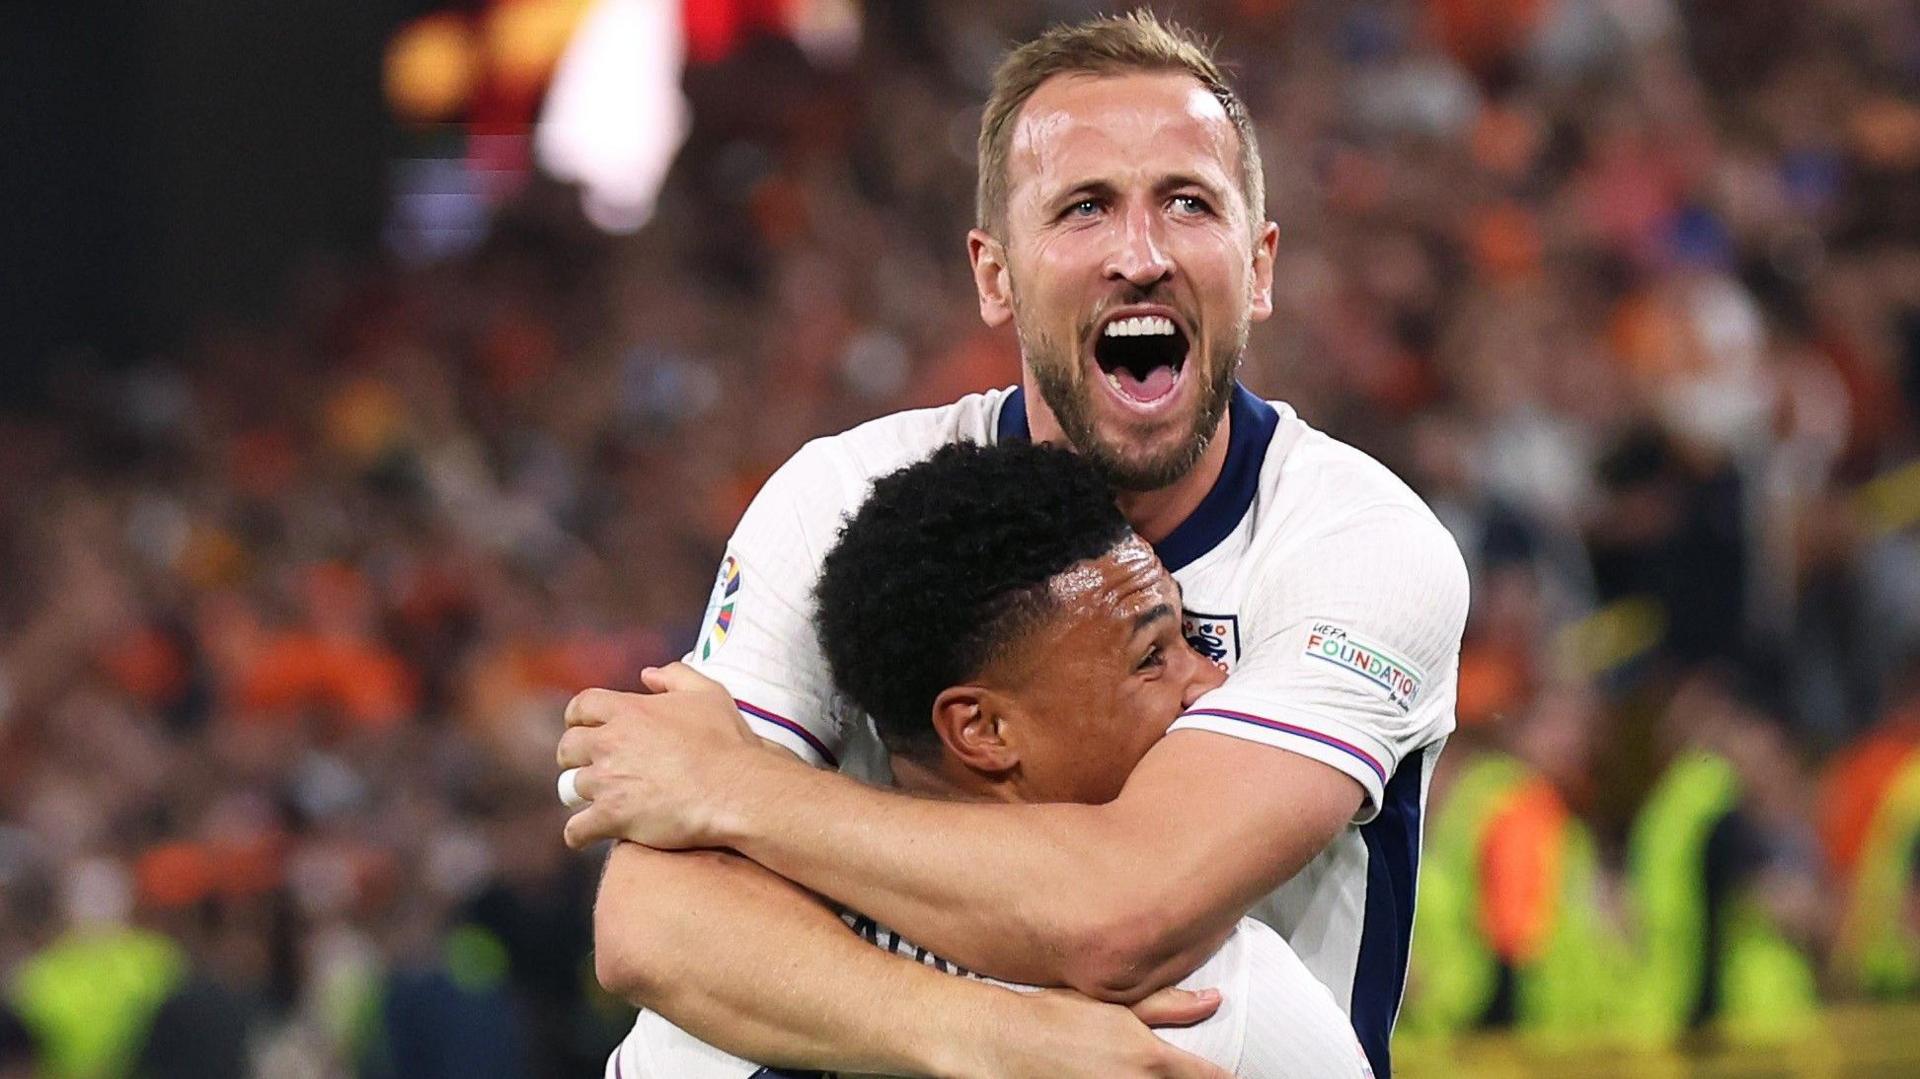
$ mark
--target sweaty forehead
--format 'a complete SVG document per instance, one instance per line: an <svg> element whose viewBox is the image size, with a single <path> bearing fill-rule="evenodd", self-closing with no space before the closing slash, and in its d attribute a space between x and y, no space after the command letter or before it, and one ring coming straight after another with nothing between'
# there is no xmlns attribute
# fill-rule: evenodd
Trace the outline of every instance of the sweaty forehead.
<svg viewBox="0 0 1920 1079"><path fill-rule="evenodd" d="M1072 620L1093 619L1131 622L1132 617L1156 604L1177 597L1172 580L1148 544L1136 536L1131 536L1101 557L1071 566L1050 581L1050 591L1063 617Z"/></svg>
<svg viewBox="0 0 1920 1079"><path fill-rule="evenodd" d="M1068 74L1049 79L1035 91L1022 108L1011 136L1008 177L1010 190L1017 190L1025 180L1071 184L1090 179L1113 180L1113 173L1145 169L1210 173L1205 177L1225 185L1235 166L1238 135L1220 102L1195 78L1181 72L1104 75Z"/></svg>
<svg viewBox="0 0 1920 1079"><path fill-rule="evenodd" d="M1139 617L1163 602L1177 615L1180 600L1178 588L1148 544L1131 535L1102 556L1072 565L1047 582L1051 608L1040 625L1029 628L1021 646L1004 651L994 662L993 669L1012 684L1024 684L1035 678L1062 678L1065 670L1102 669L1120 655L1135 634Z"/></svg>

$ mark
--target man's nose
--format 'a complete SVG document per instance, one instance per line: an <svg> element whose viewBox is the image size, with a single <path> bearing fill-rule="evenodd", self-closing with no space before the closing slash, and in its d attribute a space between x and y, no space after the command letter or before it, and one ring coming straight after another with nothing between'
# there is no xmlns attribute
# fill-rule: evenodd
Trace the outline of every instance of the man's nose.
<svg viewBox="0 0 1920 1079"><path fill-rule="evenodd" d="M1148 289L1170 277L1174 269L1173 262L1167 255L1160 235L1158 216L1147 208L1129 210L1125 217L1118 242L1105 267L1105 275L1109 281L1124 281L1139 289Z"/></svg>
<svg viewBox="0 0 1920 1079"><path fill-rule="evenodd" d="M1183 709L1191 707L1201 696L1224 683L1228 674L1223 665L1195 653L1194 660L1196 667L1183 693L1182 704Z"/></svg>

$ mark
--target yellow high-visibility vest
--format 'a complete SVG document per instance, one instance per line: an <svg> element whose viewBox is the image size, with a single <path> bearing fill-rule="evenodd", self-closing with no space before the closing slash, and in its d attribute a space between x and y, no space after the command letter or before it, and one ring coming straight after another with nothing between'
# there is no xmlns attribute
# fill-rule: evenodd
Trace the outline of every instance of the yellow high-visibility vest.
<svg viewBox="0 0 1920 1079"><path fill-rule="evenodd" d="M1545 782L1519 761L1505 754L1486 752L1469 759L1436 813L1424 845L1408 987L1397 1029L1414 1042L1481 1026L1498 992L1502 961L1483 921L1482 857L1493 827L1504 811ZM1550 912L1535 954L1513 966L1513 1025L1528 1036L1567 1042L1600 1042L1610 1036L1625 949L1607 926L1598 904L1596 856L1590 835L1576 818L1566 817L1556 839Z"/></svg>
<svg viewBox="0 0 1920 1079"><path fill-rule="evenodd" d="M1645 1040L1669 1040L1686 1030L1704 986L1708 918L1705 861L1713 829L1740 802L1740 783L1732 764L1719 756L1696 750L1678 756L1660 779L1633 824L1629 845L1629 883L1640 930L1636 990L1628 999L1634 1033ZM1762 1041L1795 1037L1814 1020L1818 1003L1816 977L1810 960L1747 897L1733 896L1722 913L1723 943L1717 954L1720 995L1716 1023L1725 1032Z"/></svg>
<svg viewBox="0 0 1920 1079"><path fill-rule="evenodd" d="M185 976L188 964L180 947L163 935L133 928L119 927L68 933L26 961L17 972L11 987L11 1001L40 1044L48 1075L62 1079L100 1079L127 1074L155 1012Z"/></svg>

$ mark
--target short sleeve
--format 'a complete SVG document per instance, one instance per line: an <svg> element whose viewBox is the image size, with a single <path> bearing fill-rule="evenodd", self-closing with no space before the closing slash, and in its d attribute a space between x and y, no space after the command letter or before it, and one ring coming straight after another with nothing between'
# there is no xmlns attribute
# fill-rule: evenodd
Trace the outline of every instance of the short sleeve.
<svg viewBox="0 0 1920 1079"><path fill-rule="evenodd" d="M785 747L815 766L838 767L844 741L835 697L813 623L813 591L823 557L842 524L847 486L824 448L817 442L802 449L768 480L749 507L729 542L704 613L699 636L685 660L729 689L750 727L763 738Z"/></svg>
<svg viewBox="0 0 1920 1079"><path fill-rule="evenodd" d="M1355 778L1368 794L1356 822L1365 823L1378 811L1386 784L1405 755L1447 735L1453 728L1459 646L1470 599L1465 565L1451 536L1424 508L1393 504L1355 511L1331 528L1288 546L1260 567L1246 608L1249 637L1226 683L1194 702L1172 729L1200 729L1265 743L1316 759Z"/></svg>

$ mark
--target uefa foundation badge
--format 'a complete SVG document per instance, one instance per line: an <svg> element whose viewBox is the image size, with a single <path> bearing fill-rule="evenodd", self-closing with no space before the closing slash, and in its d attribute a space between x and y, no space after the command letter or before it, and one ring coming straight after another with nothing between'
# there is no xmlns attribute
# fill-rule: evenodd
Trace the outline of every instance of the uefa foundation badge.
<svg viewBox="0 0 1920 1079"><path fill-rule="evenodd" d="M1363 641L1342 626L1329 622L1317 622L1310 627L1304 650L1305 657L1326 663L1364 679L1379 689L1386 698L1403 712L1410 711L1418 699L1425 677L1424 672L1400 657L1375 644Z"/></svg>
<svg viewBox="0 0 1920 1079"><path fill-rule="evenodd" d="M702 661L709 659L726 640L734 619L737 595L741 586L741 570L737 559L729 554L722 563L713 588L702 624L702 636L696 652Z"/></svg>

